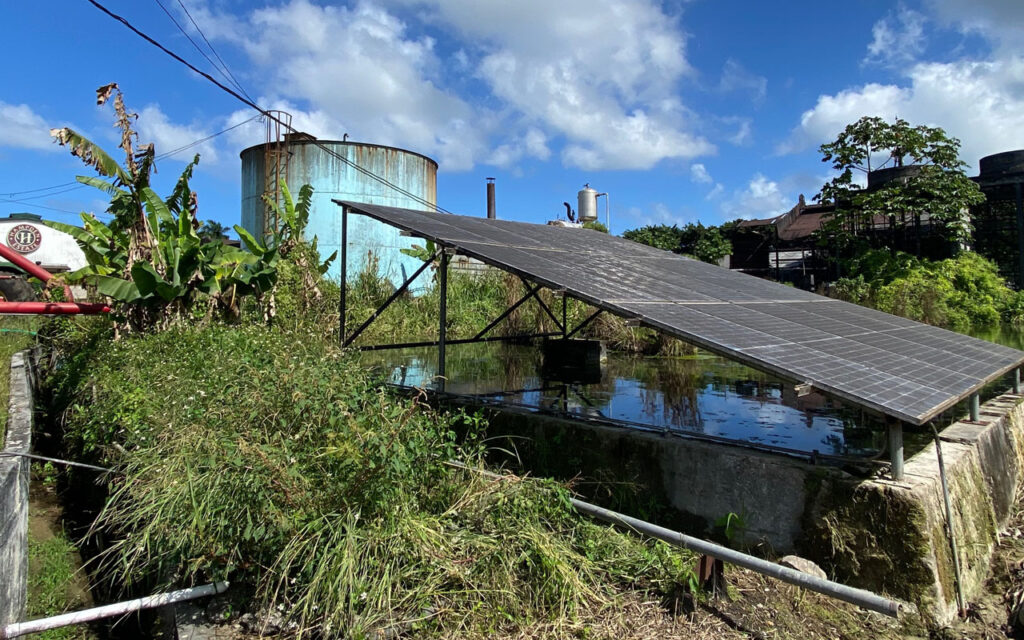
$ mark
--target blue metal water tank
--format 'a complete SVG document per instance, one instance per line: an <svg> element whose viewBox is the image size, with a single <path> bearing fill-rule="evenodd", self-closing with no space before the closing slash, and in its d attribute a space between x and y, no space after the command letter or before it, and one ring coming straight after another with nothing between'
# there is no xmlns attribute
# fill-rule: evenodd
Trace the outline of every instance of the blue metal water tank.
<svg viewBox="0 0 1024 640"><path fill-rule="evenodd" d="M396 148L359 142L318 140L300 134L286 136L284 147L289 155L287 169L289 191L296 197L302 184L312 184L314 191L307 232L308 240L316 235L321 256L325 257L337 250L340 257L341 227L341 209L331 199L342 199L371 204L417 209L429 209L426 205L386 184L355 169L319 146L325 147L335 154L430 203L436 203L436 178L438 163L424 155ZM423 262L403 254L399 250L424 241L401 236L399 230L361 215L350 215L348 222L348 276L350 281L366 267L369 254L375 255L379 261L379 273L387 277L397 286ZM265 193L265 168L267 145L258 145L242 150L242 226L258 238L265 232L265 206L261 196ZM340 260L334 260L327 275L336 280L340 277Z"/></svg>

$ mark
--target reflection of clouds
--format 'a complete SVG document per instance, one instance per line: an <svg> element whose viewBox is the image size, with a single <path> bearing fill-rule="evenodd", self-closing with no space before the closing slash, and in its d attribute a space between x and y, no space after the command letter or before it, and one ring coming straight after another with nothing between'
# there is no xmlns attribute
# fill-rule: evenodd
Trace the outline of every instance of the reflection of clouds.
<svg viewBox="0 0 1024 640"><path fill-rule="evenodd" d="M850 438L865 440L849 416L827 405L803 411L798 400L781 381L720 358L647 358L609 354L607 373L599 385L573 385L567 390L540 377L541 362L538 349L487 344L449 346L447 391L467 395L487 396L487 400L568 412L576 415L598 417L674 431L691 432L806 451L843 454ZM378 367L389 382L411 386L430 386L435 376L437 351L434 347L414 350L369 352L362 355L364 365Z"/></svg>

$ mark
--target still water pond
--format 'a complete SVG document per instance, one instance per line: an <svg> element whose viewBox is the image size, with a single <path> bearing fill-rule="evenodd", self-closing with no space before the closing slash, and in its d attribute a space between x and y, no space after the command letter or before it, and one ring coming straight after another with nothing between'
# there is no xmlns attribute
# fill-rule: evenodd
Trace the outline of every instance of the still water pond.
<svg viewBox="0 0 1024 640"><path fill-rule="evenodd" d="M641 428L725 438L809 453L861 456L873 454L881 443L880 433L861 422L860 412L845 408L817 393L797 397L791 384L720 357L704 353L687 357L646 357L609 353L607 363L594 378L582 383L567 384L554 379L543 370L540 349L530 346L489 343L448 346L446 392L553 412L561 412L611 420ZM436 390L436 348L364 352L363 363L376 369L392 384Z"/></svg>
<svg viewBox="0 0 1024 640"><path fill-rule="evenodd" d="M544 371L539 347L486 343L448 346L446 392L550 412L566 413L613 421L638 428L723 438L801 452L860 457L877 454L885 441L881 423L852 408L815 392L798 398L790 383L706 352L691 357L651 357L609 353L607 365L585 382L563 383ZM362 353L363 363L374 368L391 384L436 390L437 351L435 347ZM976 337L1024 350L1024 331L1006 327L975 332ZM912 455L932 437L927 429L905 429L905 455ZM935 421L940 425L967 412L963 402ZM1007 389L1011 382L1006 378L982 392L983 399Z"/></svg>

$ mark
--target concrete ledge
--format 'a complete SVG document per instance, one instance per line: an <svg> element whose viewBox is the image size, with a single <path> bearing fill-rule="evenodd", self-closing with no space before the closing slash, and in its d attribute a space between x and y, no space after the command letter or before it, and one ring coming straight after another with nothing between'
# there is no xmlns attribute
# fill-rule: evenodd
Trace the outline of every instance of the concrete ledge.
<svg viewBox="0 0 1024 640"><path fill-rule="evenodd" d="M23 620L26 606L28 561L28 521L30 462L25 457L0 456L0 626ZM29 351L22 351L12 357L10 367L10 397L5 452L16 453L30 453L33 428L33 397L32 370Z"/></svg>
<svg viewBox="0 0 1024 640"><path fill-rule="evenodd" d="M956 615L956 595L952 552L946 529L946 518L936 446L933 442L905 462L905 479L898 484L881 479L857 482L835 475L822 479L808 500L802 550L840 580L915 603L924 617L939 625L949 622ZM940 434L965 596L968 601L982 589L999 531L1007 525L1024 468L1024 397L1006 394L989 401L982 408L982 422L975 423L964 420L953 424Z"/></svg>

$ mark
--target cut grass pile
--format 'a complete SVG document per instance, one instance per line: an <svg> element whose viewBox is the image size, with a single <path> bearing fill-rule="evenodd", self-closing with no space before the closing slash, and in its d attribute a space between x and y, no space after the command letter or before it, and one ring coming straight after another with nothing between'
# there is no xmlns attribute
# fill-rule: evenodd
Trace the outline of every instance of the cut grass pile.
<svg viewBox="0 0 1024 640"><path fill-rule="evenodd" d="M66 455L117 468L109 479L109 500L92 528L111 542L99 559L103 576L113 584L146 588L227 578L253 587L256 608L280 610L303 630L365 637L379 631L453 634L525 627L541 621L571 620L580 610L612 604L623 589L671 597L690 586L690 557L661 543L649 543L582 518L571 509L566 489L551 482L498 480L445 464L451 458L479 467L483 450L474 437L482 425L475 415L439 414L417 401L396 398L332 345L302 334L253 327L179 329L113 342L84 333L65 335L60 342L68 355L49 381L63 425Z"/></svg>

